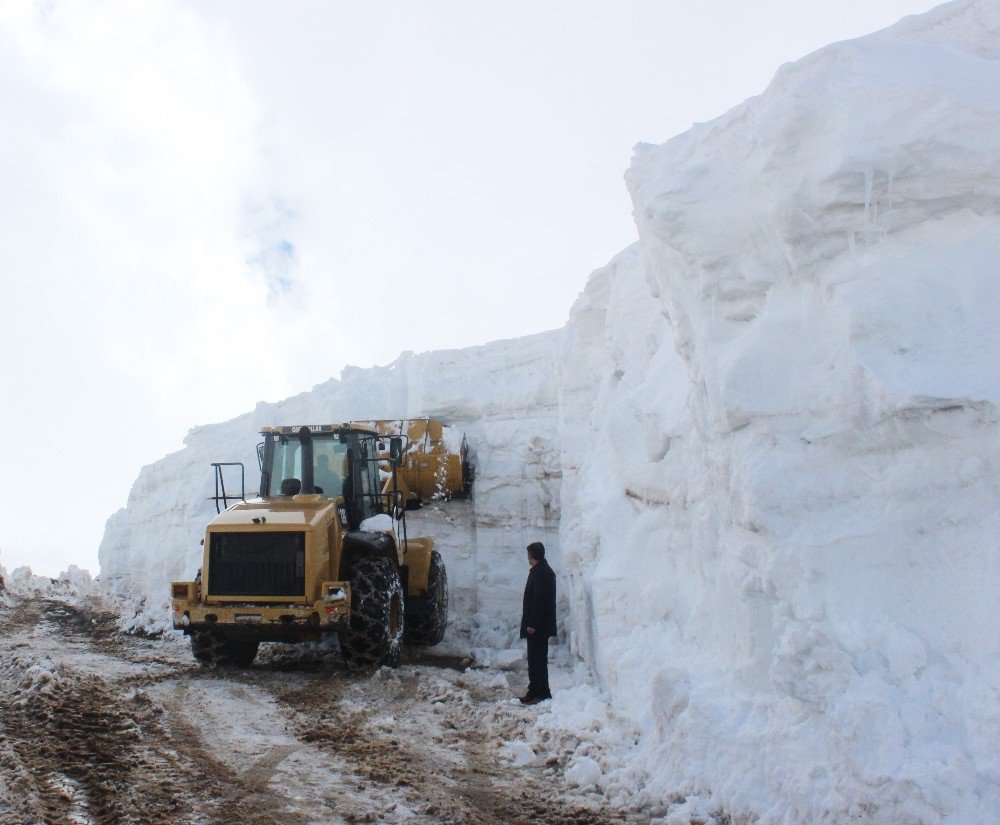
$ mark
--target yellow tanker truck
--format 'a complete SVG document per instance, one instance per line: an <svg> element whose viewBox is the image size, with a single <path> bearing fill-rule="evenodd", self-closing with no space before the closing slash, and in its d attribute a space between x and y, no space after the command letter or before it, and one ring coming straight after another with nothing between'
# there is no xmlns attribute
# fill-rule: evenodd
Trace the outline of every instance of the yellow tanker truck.
<svg viewBox="0 0 1000 825"><path fill-rule="evenodd" d="M258 451L261 474L259 497L248 501L219 489L225 464L216 464L216 503L220 513L206 528L202 568L194 581L172 582L173 625L190 637L194 659L210 667L247 667L254 660L260 641L304 641L336 633L346 660L362 666L397 665L402 644L432 645L442 641L448 621L447 572L431 538L408 537L405 512L425 499L467 494L470 482L464 437L456 453L448 452L441 423L422 419L326 425L266 427Z"/></svg>

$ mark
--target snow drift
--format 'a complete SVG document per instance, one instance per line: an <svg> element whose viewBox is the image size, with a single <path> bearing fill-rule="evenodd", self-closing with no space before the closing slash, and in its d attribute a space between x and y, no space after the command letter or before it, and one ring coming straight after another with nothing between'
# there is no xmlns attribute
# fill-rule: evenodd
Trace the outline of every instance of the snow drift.
<svg viewBox="0 0 1000 825"><path fill-rule="evenodd" d="M436 416L467 432L477 467L475 499L466 515L430 510L422 517L439 538L458 597L455 608L480 628L514 627L526 541L540 537L556 550L571 646L589 665L614 711L642 733L628 766L581 762L575 773L594 786L688 800L678 812L758 817L760 822L986 822L1000 809L998 642L1000 499L1000 289L1000 3L956 2L868 37L831 46L780 70L764 94L660 146L640 146L627 176L640 240L590 279L563 331L461 351L404 356L388 368L356 370L296 398L190 434L184 450L142 470L126 509L111 517L101 550L103 584L137 602L135 624L162 623L167 581L195 573L209 504L209 460L242 457L250 468L258 426L357 417ZM580 691L556 700L553 712L571 714L591 700ZM513 639L493 630L493 644Z"/></svg>

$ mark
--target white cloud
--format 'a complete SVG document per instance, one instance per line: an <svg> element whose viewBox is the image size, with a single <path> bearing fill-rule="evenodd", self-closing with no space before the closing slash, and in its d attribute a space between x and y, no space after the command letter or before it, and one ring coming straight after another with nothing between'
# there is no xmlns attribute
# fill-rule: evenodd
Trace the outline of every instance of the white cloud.
<svg viewBox="0 0 1000 825"><path fill-rule="evenodd" d="M37 433L41 443L15 437L6 457L39 484L49 483L34 470L41 458L58 462L58 485L76 494L61 506L88 528L78 539L86 548L66 546L76 535L65 530L58 543L34 526L4 531L7 555L47 552L73 558L93 554L100 534L93 508L109 513L119 505L139 464L177 446L185 425L235 414L258 399L289 392L281 350L260 345L258 333L271 325L266 283L248 265L260 242L245 231L245 203L270 197L261 181L260 112L232 60L194 13L167 3L106 3L60 2L44 7L29 3L4 4L0 13L0 54L5 112L0 134L0 176L5 181L0 206L4 294L0 334L6 403L1 414L6 433ZM9 475L0 482L3 496L18 494L26 476Z"/></svg>

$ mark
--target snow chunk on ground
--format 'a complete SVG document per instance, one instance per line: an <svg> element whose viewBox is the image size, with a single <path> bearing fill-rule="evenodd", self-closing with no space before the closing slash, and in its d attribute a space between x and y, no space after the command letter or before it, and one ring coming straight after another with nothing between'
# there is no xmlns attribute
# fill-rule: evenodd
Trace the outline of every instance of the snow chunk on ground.
<svg viewBox="0 0 1000 825"><path fill-rule="evenodd" d="M530 745L522 740L517 740L506 743L504 748L505 752L516 766L525 766L533 764L537 761L537 757Z"/></svg>
<svg viewBox="0 0 1000 825"><path fill-rule="evenodd" d="M566 780L572 785L584 789L596 789L600 787L604 775L601 767L595 760L588 757L579 757L565 773Z"/></svg>

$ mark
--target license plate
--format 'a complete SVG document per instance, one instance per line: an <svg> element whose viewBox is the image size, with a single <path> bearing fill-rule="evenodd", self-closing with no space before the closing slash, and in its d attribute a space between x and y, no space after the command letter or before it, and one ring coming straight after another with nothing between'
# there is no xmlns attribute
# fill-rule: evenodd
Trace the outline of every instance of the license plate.
<svg viewBox="0 0 1000 825"><path fill-rule="evenodd" d="M240 623L256 623L260 622L262 617L256 614L235 614L235 622Z"/></svg>

